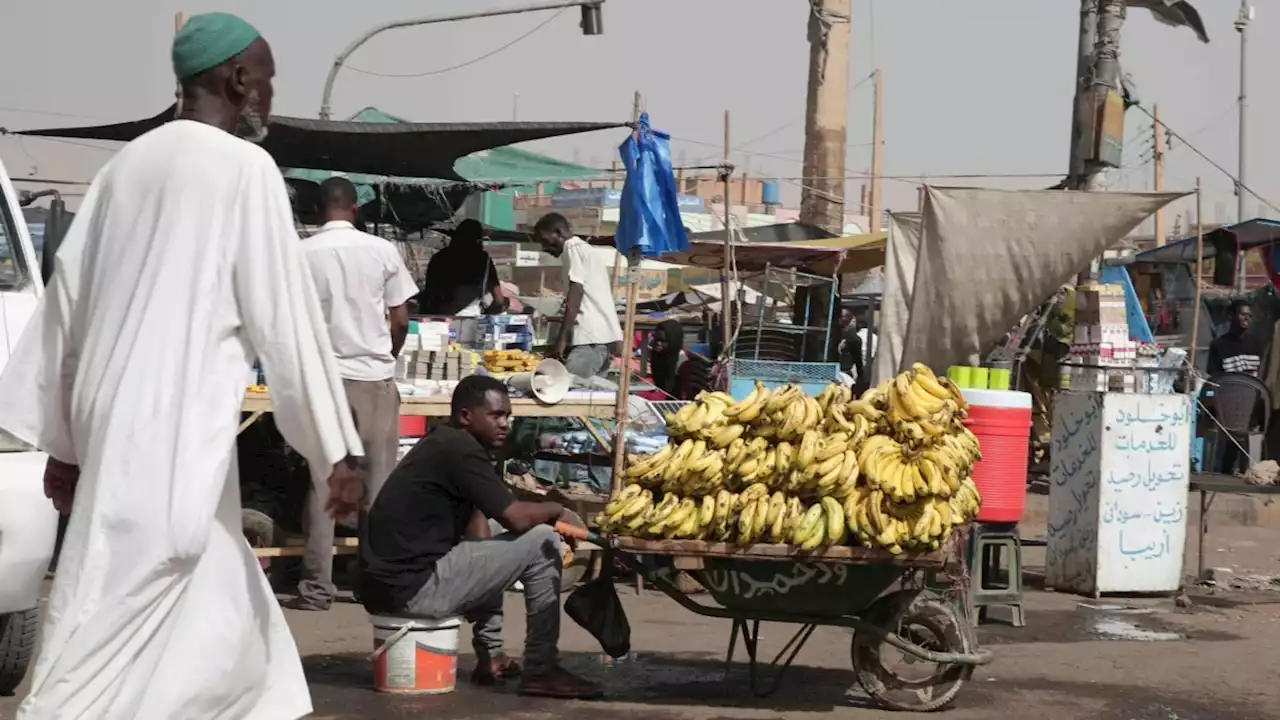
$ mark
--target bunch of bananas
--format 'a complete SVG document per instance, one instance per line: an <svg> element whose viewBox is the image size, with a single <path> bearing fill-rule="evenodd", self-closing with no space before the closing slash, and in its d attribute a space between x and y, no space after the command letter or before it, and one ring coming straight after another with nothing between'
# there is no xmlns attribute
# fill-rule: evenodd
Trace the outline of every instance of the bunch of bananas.
<svg viewBox="0 0 1280 720"><path fill-rule="evenodd" d="M886 548L891 554L898 554L906 550L930 551L937 550L955 527L968 523L977 515L981 500L979 492L971 479L965 478L955 492L947 499L935 496L922 498L910 503L902 503L892 500L883 490L862 488L854 495L846 499L843 506L850 533L866 546Z"/></svg>
<svg viewBox="0 0 1280 720"><path fill-rule="evenodd" d="M751 394L737 402L724 392L705 392L666 419L672 442L651 456L629 456L623 479L627 486L595 520L605 532L651 539L687 539L752 544L761 542L791 544L802 550L854 542L895 552L936 550L954 527L968 522L976 515L981 499L969 476L974 462L982 458L977 439L961 423L968 405L954 385L919 364L857 397L845 386L831 384L813 398L794 384L771 390L758 381Z"/></svg>
<svg viewBox="0 0 1280 720"><path fill-rule="evenodd" d="M882 389L888 411L886 421L889 430L903 442L916 447L923 447L936 444L944 437L954 432L966 414L967 405L960 390L949 379L936 377L930 368L916 362L912 368L892 378Z"/></svg>

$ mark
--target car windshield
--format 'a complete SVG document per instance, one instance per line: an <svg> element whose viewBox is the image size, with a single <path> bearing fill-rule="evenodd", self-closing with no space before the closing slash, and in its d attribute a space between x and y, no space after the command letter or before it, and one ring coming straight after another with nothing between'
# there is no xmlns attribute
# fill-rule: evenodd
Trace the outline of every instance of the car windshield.
<svg viewBox="0 0 1280 720"><path fill-rule="evenodd" d="M17 250L18 239L13 218L9 215L7 203L0 203L0 291L18 289L25 285L27 279L24 259ZM36 232L43 239L43 223L30 224L29 229L35 241ZM21 217L17 221L23 221Z"/></svg>

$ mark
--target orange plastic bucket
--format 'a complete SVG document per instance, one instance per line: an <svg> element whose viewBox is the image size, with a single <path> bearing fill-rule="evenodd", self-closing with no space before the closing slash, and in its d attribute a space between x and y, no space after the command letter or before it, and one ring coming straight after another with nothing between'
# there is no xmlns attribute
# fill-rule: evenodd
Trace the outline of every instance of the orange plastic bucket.
<svg viewBox="0 0 1280 720"><path fill-rule="evenodd" d="M398 694L441 694L453 692L456 686L459 620L455 617L437 620L380 616L371 616L374 632L374 664L375 688L378 692Z"/></svg>

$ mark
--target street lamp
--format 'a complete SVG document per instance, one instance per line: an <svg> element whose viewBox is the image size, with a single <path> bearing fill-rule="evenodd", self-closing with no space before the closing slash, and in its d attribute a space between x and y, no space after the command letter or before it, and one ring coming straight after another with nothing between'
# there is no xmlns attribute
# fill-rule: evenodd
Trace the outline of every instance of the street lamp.
<svg viewBox="0 0 1280 720"><path fill-rule="evenodd" d="M601 8L605 0L562 0L558 2L550 2L518 7L492 9L479 12L430 16L390 22L370 29L347 46L335 59L326 79L319 116L323 120L330 119L330 100L337 74L349 56L374 36L389 30L440 23L575 7L581 7L580 26L584 35L591 36L602 34L603 28Z"/></svg>

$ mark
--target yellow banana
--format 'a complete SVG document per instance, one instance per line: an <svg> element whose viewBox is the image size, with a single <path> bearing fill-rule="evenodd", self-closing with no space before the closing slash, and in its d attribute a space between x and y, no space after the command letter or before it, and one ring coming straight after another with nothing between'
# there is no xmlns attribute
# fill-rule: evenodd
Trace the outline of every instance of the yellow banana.
<svg viewBox="0 0 1280 720"><path fill-rule="evenodd" d="M835 545L842 543L847 535L846 519L842 505L836 500L830 497L825 497L820 500L823 509L826 527L824 535L824 544Z"/></svg>
<svg viewBox="0 0 1280 720"><path fill-rule="evenodd" d="M747 446L747 442L740 437L731 442L727 449L725 460L726 466L731 470L736 470L737 466L744 457Z"/></svg>
<svg viewBox="0 0 1280 720"><path fill-rule="evenodd" d="M823 510L821 503L816 503L808 508L802 517L796 521L796 526L791 538L792 544L803 546L807 544L813 537L818 536L817 541L810 547L815 547L822 542L823 530L822 526Z"/></svg>
<svg viewBox="0 0 1280 720"><path fill-rule="evenodd" d="M937 377L930 368L922 363L916 362L912 366L915 376L915 381L930 394L937 398L944 400L951 398L951 395L947 389L940 384Z"/></svg>
<svg viewBox="0 0 1280 720"><path fill-rule="evenodd" d="M753 407L761 397L765 390L763 383L756 381L754 389L744 398L740 401L735 402L723 411L724 416L730 418L736 418L749 408Z"/></svg>
<svg viewBox="0 0 1280 720"><path fill-rule="evenodd" d="M710 439L713 446L719 448L729 448L741 438L745 431L745 427L739 423L729 425L725 426L717 431Z"/></svg>
<svg viewBox="0 0 1280 720"><path fill-rule="evenodd" d="M912 404L926 415L933 415L944 408L947 399L939 398L931 393L920 383L920 373L912 372L907 387L907 393L911 396Z"/></svg>
<svg viewBox="0 0 1280 720"><path fill-rule="evenodd" d="M814 460L818 447L818 442L820 437L817 431L811 430L804 433L794 463L796 467L803 469L807 468Z"/></svg>
<svg viewBox="0 0 1280 720"><path fill-rule="evenodd" d="M700 529L708 527L714 519L717 505L716 498L709 495L702 498L698 518L698 526Z"/></svg>
<svg viewBox="0 0 1280 720"><path fill-rule="evenodd" d="M827 440L815 454L814 460L820 463L822 463L837 455L843 456L849 446L848 442L833 441L832 437L828 436Z"/></svg>
<svg viewBox="0 0 1280 720"><path fill-rule="evenodd" d="M778 442L778 444L775 449L775 471L780 475L786 476L790 472L795 454L795 447L786 441Z"/></svg>
<svg viewBox="0 0 1280 720"><path fill-rule="evenodd" d="M690 473L699 473L712 461L707 451L707 444L705 440L694 440L694 444L685 460L684 471Z"/></svg>

